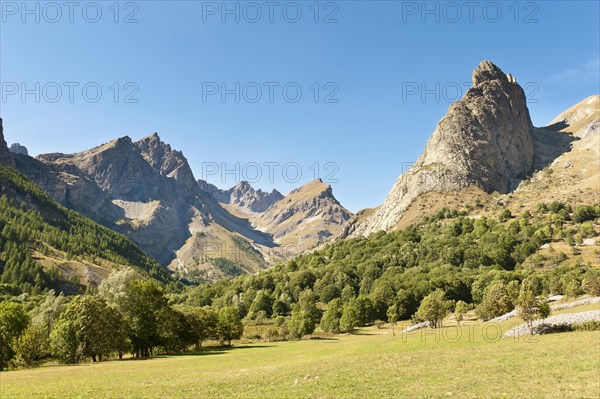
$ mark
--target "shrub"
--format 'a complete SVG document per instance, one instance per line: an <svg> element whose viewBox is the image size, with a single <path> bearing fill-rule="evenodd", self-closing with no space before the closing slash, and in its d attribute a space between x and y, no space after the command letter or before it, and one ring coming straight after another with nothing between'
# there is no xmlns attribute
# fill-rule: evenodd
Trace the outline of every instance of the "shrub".
<svg viewBox="0 0 600 399"><path fill-rule="evenodd" d="M477 309L477 314L485 321L509 312L514 309L514 307L511 301L509 294L505 285L502 281L496 281L485 288L483 300L479 307Z"/></svg>
<svg viewBox="0 0 600 399"><path fill-rule="evenodd" d="M591 221L595 219L599 216L596 211L596 210L593 206L585 205L579 205L575 210L573 214L573 220L578 223L586 222L587 221Z"/></svg>
<svg viewBox="0 0 600 399"><path fill-rule="evenodd" d="M340 332L350 332L356 328L360 323L361 316L360 313L360 309L355 299L351 302L344 305L342 315L340 319Z"/></svg>
<svg viewBox="0 0 600 399"><path fill-rule="evenodd" d="M533 328L533 333L535 334L542 335L556 333L570 332L574 330L573 326L566 324L550 325L552 324L541 324Z"/></svg>
<svg viewBox="0 0 600 399"><path fill-rule="evenodd" d="M36 366L45 358L50 355L49 348L49 331L46 325L38 323L32 323L19 338L16 342L16 363L21 366L28 367Z"/></svg>
<svg viewBox="0 0 600 399"><path fill-rule="evenodd" d="M418 318L424 321L428 321L432 328L441 327L443 318L445 317L448 311L448 303L444 291L438 288L437 290L425 297L421 303L417 312Z"/></svg>
<svg viewBox="0 0 600 399"><path fill-rule="evenodd" d="M291 318L288 324L289 334L292 339L301 339L305 335L309 334L313 332L315 328L315 324L312 316L307 310L303 310L301 306L298 304L294 306Z"/></svg>
<svg viewBox="0 0 600 399"><path fill-rule="evenodd" d="M585 322L579 323L573 325L573 329L577 331L599 331L600 329L600 321L594 320L593 320Z"/></svg>

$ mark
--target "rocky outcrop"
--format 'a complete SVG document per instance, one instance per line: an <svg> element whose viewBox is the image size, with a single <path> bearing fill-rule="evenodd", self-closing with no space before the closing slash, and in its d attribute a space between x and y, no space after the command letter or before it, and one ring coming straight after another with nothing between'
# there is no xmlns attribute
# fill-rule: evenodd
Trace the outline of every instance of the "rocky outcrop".
<svg viewBox="0 0 600 399"><path fill-rule="evenodd" d="M161 263L166 264L172 260L176 252L190 235L188 228L192 215L197 215L193 209L199 209L201 216L204 205L198 197L199 191L190 168L182 154L161 141L157 134L135 142L126 136L86 151L74 154L43 154L35 159L22 155L15 156L17 168L62 204L132 238L143 250ZM135 212L143 207L144 211ZM144 215L139 217L131 215Z"/></svg>
<svg viewBox="0 0 600 399"><path fill-rule="evenodd" d="M332 188L319 178L292 191L282 199L271 206L263 213L251 221L256 228L271 233L278 243L292 246L295 251L302 252L322 243L332 236L336 236L340 234L346 222L351 218L352 214L339 203L333 195Z"/></svg>
<svg viewBox="0 0 600 399"><path fill-rule="evenodd" d="M502 338L507 338L523 336L534 334L546 334L555 331L565 332L568 331L572 331L572 326L592 321L600 322L600 310L592 310L583 312L562 314L551 316L545 319L537 320L533 321L531 327L526 323L522 324L507 331L502 335Z"/></svg>
<svg viewBox="0 0 600 399"><path fill-rule="evenodd" d="M27 155L28 155L28 151L26 147L21 145L18 143L14 143L9 147L9 151L14 154Z"/></svg>
<svg viewBox="0 0 600 399"><path fill-rule="evenodd" d="M14 166L14 163L11 155L7 146L7 144L4 138L3 126L3 122L1 118L0 119L0 162L6 165L10 166Z"/></svg>
<svg viewBox="0 0 600 399"><path fill-rule="evenodd" d="M234 204L241 208L245 208L253 212L263 212L276 202L284 198L284 196L276 190L274 188L271 193L265 192L260 189L256 190L246 181L242 181L231 189L230 199L230 203Z"/></svg>
<svg viewBox="0 0 600 399"><path fill-rule="evenodd" d="M429 140L423 153L412 167L398 179L383 204L367 217L350 223L343 235L363 235L394 228L414 199L426 192L455 192L471 186L476 186L487 192L506 193L516 188L521 179L531 171L534 157L533 130L524 92L513 76L504 73L490 61L484 61L473 72L472 81L473 85L460 100L451 105L446 115L441 119Z"/></svg>
<svg viewBox="0 0 600 399"><path fill-rule="evenodd" d="M227 190L223 190L208 182L204 180L198 180L197 182L200 189L201 190L211 195L217 202L226 203L226 204L230 203L230 199L231 189Z"/></svg>
<svg viewBox="0 0 600 399"><path fill-rule="evenodd" d="M122 212L112 204L109 197L98 187L94 181L86 177L74 168L69 169L63 165L59 167L43 159L35 159L28 156L14 154L15 167L22 173L37 184L53 198L66 207L73 209L94 220L109 227L113 227L113 221L122 218Z"/></svg>
<svg viewBox="0 0 600 399"><path fill-rule="evenodd" d="M260 189L256 190L246 181L242 181L231 188L227 190L222 190L211 184L203 180L199 180L198 183L200 189L210 194L219 202L226 204L230 204L234 205L242 211L251 212L263 212L276 202L284 198L280 192L274 189L269 193Z"/></svg>
<svg viewBox="0 0 600 399"><path fill-rule="evenodd" d="M169 144L163 143L157 133L135 142L134 144L139 150L142 156L155 171L162 176L174 179L180 188L193 195L197 193L197 188L195 178L186 158L181 151L173 150Z"/></svg>

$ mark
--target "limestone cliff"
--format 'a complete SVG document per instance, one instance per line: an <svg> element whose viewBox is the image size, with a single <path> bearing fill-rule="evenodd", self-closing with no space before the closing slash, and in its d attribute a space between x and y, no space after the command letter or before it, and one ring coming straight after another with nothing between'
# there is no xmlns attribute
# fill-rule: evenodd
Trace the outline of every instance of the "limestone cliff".
<svg viewBox="0 0 600 399"><path fill-rule="evenodd" d="M506 193L516 188L520 180L531 171L534 157L533 128L527 107L525 93L513 77L504 73L490 61L484 61L473 71L472 86L461 99L451 105L446 115L441 119L429 140L424 151L412 167L398 179L383 204L368 216L352 221L343 235L365 235L382 230L389 230L395 226L413 201L422 194L430 192L455 192L474 185L487 192Z"/></svg>

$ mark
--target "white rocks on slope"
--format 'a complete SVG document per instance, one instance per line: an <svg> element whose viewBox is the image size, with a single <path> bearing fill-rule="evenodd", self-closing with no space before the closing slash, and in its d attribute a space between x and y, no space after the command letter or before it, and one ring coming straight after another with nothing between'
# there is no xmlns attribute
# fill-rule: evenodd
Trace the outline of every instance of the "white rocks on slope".
<svg viewBox="0 0 600 399"><path fill-rule="evenodd" d="M589 304L600 303L600 297L588 297L573 302L551 305L550 307L551 311L555 311L559 310L572 308ZM487 322L501 322L509 319L518 315L516 309L512 311L492 319ZM552 298L557 297L556 296L548 298L548 302L550 302ZM563 296L558 296L561 298Z"/></svg>
<svg viewBox="0 0 600 399"><path fill-rule="evenodd" d="M534 333L544 326L559 326L563 325L572 326L572 325L590 321L600 321L600 310L591 311L551 316L545 319L534 321L533 326ZM530 335L531 331L528 325L524 323L506 332L502 336L503 338L516 337L521 336Z"/></svg>

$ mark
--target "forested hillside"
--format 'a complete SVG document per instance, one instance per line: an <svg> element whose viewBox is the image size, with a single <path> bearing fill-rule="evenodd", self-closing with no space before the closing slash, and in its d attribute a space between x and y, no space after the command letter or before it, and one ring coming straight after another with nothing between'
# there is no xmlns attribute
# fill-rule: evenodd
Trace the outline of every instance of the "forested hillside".
<svg viewBox="0 0 600 399"><path fill-rule="evenodd" d="M596 220L600 214L599 204L572 206L558 201L547 204L540 203L534 212L526 211L516 217L506 208L494 216L470 217L466 211L444 210L402 230L390 233L379 232L366 238L347 239L253 276L245 276L192 289L187 299L189 304L214 306L239 305L241 315L250 319L288 314L307 297L312 297L322 309L349 304L364 313L359 324L368 324L378 319L387 320L390 308L396 309L400 319L414 315L422 299L437 289L442 289L449 300L463 301L477 307L481 305L488 286L500 282L503 291L509 293L514 306L521 282L526 278L533 279L536 293L578 295L587 290L597 295L600 273L598 262L600 252L591 237L597 237L599 233Z"/></svg>
<svg viewBox="0 0 600 399"><path fill-rule="evenodd" d="M101 265L106 268L133 267L141 274L164 283L174 282L170 275L126 237L95 223L76 212L67 209L58 204L37 186L12 168L0 164L0 279L3 293L17 294L22 292L35 293L48 289L66 290L73 293L86 288L73 278L69 280L55 268L44 268L40 262L46 257L61 258L66 262L79 261Z"/></svg>

